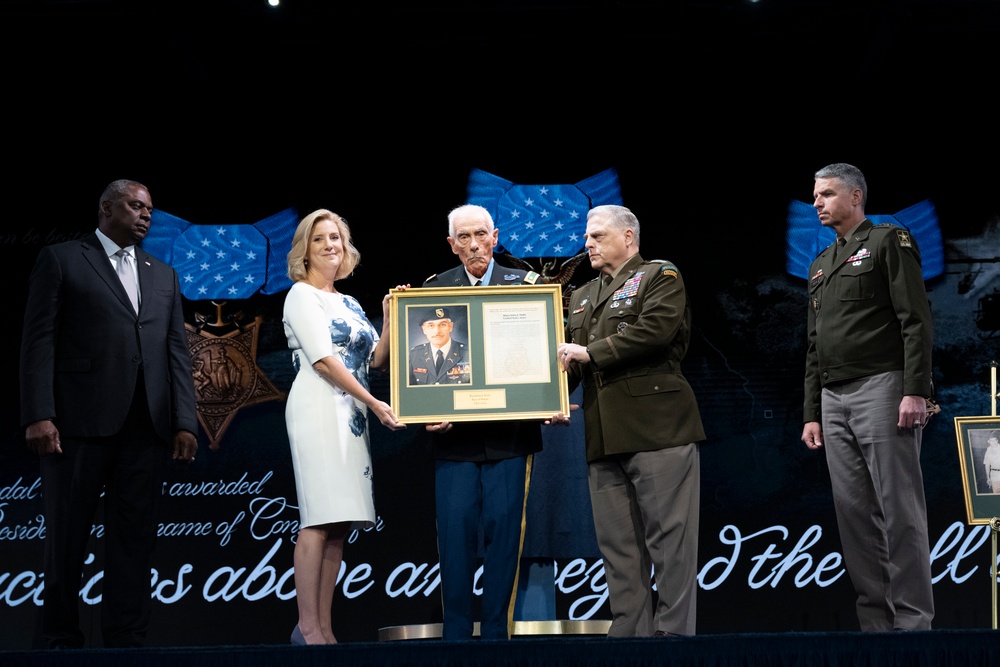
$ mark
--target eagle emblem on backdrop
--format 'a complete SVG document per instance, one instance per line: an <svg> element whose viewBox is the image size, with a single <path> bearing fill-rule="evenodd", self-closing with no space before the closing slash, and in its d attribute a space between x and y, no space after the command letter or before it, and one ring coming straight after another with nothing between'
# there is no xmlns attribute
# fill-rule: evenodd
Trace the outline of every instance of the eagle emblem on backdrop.
<svg viewBox="0 0 1000 667"><path fill-rule="evenodd" d="M498 255L501 263L540 274L540 283L559 283L562 287L564 307L568 306L570 294L575 287L571 282L574 272L587 255L584 245L587 213L593 207L606 204L622 205L623 201L617 172L611 168L574 184L518 184L479 169L472 169L467 186L467 202L485 207L490 212L499 231Z"/></svg>
<svg viewBox="0 0 1000 667"><path fill-rule="evenodd" d="M142 243L142 248L177 270L183 297L197 304L193 323L185 323L191 356L199 422L208 436L210 449L216 450L225 432L240 408L286 398L257 366L257 351L261 318L231 311L231 303L247 299L258 293L274 294L288 289L292 284L286 273L285 253L298 222L297 212L288 209L254 224L244 225L196 225L160 210L154 210L150 232Z"/></svg>
<svg viewBox="0 0 1000 667"><path fill-rule="evenodd" d="M807 280L810 265L823 249L835 242L836 234L833 229L822 225L813 206L807 203L793 200L788 207L786 227L786 273ZM918 244L920 251L923 280L928 280L944 273L944 244L935 207L928 199L893 214L867 215L874 225L892 224L909 231Z"/></svg>

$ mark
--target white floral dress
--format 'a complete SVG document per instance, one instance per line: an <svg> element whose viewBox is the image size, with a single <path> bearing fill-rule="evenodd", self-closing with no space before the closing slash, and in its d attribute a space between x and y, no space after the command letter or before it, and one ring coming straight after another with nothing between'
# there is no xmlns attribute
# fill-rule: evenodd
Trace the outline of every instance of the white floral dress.
<svg viewBox="0 0 1000 667"><path fill-rule="evenodd" d="M286 406L286 422L294 472L301 528L350 520L360 529L375 523L374 491L366 405L322 378L313 367L313 363L327 356L337 356L363 386L368 387L368 369L379 335L356 300L348 295L325 292L300 281L291 287L284 302L283 325L297 373L288 395Z"/></svg>

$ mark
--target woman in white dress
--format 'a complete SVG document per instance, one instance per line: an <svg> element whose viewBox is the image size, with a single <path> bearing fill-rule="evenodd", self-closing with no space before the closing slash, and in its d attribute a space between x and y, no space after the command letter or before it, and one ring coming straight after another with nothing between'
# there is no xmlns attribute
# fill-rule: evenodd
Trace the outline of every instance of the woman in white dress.
<svg viewBox="0 0 1000 667"><path fill-rule="evenodd" d="M404 428L388 405L368 392L368 368L384 368L388 363L389 294L383 300L383 329L380 337L355 299L336 290L335 281L351 274L361 256L351 242L349 226L338 214L322 209L308 215L298 224L287 259L289 275L293 282L284 302L283 326L297 371L287 399L286 416L301 521L293 557L298 619L290 640L295 644L324 644L337 643L331 625L332 602L343 555L344 540L353 526L366 527L375 523L372 470L366 412L370 409L383 425L395 430Z"/></svg>

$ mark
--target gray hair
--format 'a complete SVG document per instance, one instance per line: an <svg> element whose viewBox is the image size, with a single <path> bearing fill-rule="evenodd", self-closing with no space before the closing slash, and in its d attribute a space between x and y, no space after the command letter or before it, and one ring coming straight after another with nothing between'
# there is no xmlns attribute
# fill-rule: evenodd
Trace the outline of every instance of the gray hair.
<svg viewBox="0 0 1000 667"><path fill-rule="evenodd" d="M494 230L494 222L492 217L488 210L482 206L471 204L467 204L456 207L448 213L449 230L449 237L455 238L455 221L459 218L469 217L482 219L486 222L489 231Z"/></svg>
<svg viewBox="0 0 1000 667"><path fill-rule="evenodd" d="M129 189L136 187L144 189L148 192L148 188L144 185L136 181L124 179L119 179L108 184L102 193L99 203L99 209L104 202L115 202L128 194Z"/></svg>
<svg viewBox="0 0 1000 667"><path fill-rule="evenodd" d="M840 180L852 191L855 189L860 189L862 194L862 208L865 207L867 200L867 186L865 178L862 172L855 166L845 163L834 163L823 168L815 173L814 179L822 179L836 178Z"/></svg>
<svg viewBox="0 0 1000 667"><path fill-rule="evenodd" d="M588 213L588 219L593 215L598 215L607 216L609 225L614 228L620 230L629 229L633 231L636 246L639 247L640 235L640 225L639 221L633 212L626 207L618 205L600 205L590 209Z"/></svg>

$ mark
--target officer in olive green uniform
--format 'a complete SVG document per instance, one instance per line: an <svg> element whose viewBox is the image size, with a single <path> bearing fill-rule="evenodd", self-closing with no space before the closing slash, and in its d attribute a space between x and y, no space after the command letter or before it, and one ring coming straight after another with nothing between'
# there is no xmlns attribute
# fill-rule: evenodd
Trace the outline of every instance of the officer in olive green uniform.
<svg viewBox="0 0 1000 667"><path fill-rule="evenodd" d="M925 500L920 462L921 428L927 418L926 398L931 397L932 318L922 278L919 249L909 231L892 225L874 225L865 216L866 185L862 173L851 165L835 164L817 172L813 202L822 224L836 230L839 241L822 252L810 266L803 440L812 450L825 446L845 564L858 596L856 607L862 631L929 630L934 613Z"/></svg>
<svg viewBox="0 0 1000 667"><path fill-rule="evenodd" d="M567 325L567 341L559 350L572 387L583 382L583 409L589 482L597 539L604 561L612 618L609 637L695 634L700 493L699 443L705 436L694 393L680 371L691 334L691 314L681 274L673 264L664 260L644 261L638 253L639 222L627 207L601 206L589 211L586 237L591 264L603 276L573 291ZM658 599L654 614L649 572L655 575Z"/></svg>

